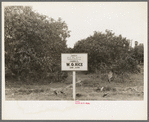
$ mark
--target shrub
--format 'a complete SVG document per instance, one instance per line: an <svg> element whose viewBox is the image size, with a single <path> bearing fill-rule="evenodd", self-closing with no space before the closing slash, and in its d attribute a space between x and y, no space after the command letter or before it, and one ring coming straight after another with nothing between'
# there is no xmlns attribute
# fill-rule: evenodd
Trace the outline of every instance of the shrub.
<svg viewBox="0 0 149 122"><path fill-rule="evenodd" d="M22 80L25 82L32 79L35 81L39 81L39 79L45 79L48 72L52 75L50 77L56 81L58 81L64 78L63 73L61 73L60 68L61 53L63 53L67 51L66 38L69 37L69 32L67 24L60 18L57 20L52 19L54 18L50 18L45 15L42 15L32 10L32 8L28 6L6 6L4 10L5 24L5 34L5 64L7 68L11 70L11 72L19 79L17 80Z"/></svg>

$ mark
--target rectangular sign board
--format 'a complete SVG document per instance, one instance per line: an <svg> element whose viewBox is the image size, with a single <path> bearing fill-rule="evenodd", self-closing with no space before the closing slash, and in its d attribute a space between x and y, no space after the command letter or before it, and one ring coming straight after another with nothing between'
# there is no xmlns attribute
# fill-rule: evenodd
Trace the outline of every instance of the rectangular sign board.
<svg viewBox="0 0 149 122"><path fill-rule="evenodd" d="M64 71L87 71L88 69L88 57L87 53L65 53L61 54L61 70Z"/></svg>

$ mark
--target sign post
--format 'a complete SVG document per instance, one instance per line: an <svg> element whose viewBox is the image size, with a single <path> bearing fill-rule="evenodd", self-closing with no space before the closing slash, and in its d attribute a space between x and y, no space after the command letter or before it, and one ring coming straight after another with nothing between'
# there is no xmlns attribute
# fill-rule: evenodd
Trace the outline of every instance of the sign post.
<svg viewBox="0 0 149 122"><path fill-rule="evenodd" d="M76 95L75 92L76 82L75 84L76 76L76 71L87 71L88 69L88 63L87 59L88 57L87 53L64 53L62 54L61 55L61 70L64 71L73 71L73 99L75 100Z"/></svg>
<svg viewBox="0 0 149 122"><path fill-rule="evenodd" d="M73 71L73 98L75 101L75 85L76 73L77 72Z"/></svg>

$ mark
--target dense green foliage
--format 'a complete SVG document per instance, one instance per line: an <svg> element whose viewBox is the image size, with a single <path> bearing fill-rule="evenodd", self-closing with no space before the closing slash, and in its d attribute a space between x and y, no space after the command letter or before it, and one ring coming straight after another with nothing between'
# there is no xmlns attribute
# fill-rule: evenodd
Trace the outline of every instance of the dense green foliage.
<svg viewBox="0 0 149 122"><path fill-rule="evenodd" d="M136 57L133 56L139 53L133 50L135 49L130 49L130 40L123 37L121 35L117 36L115 34L108 30L106 30L105 33L98 32L94 32L94 35L82 40L78 41L75 45L73 51L75 53L88 53L88 62L89 72L94 72L98 70L103 71L103 70L105 71L112 70L118 73L121 73L126 71L135 72L137 69L137 64ZM136 52L136 54L133 53Z"/></svg>
<svg viewBox="0 0 149 122"><path fill-rule="evenodd" d="M69 33L68 28L66 23L59 18L57 21L44 15L42 15L33 11L31 7L13 6L12 6L5 7L4 15L5 17L5 33L5 68L11 70L14 75L21 78L26 79L28 77L32 78L37 79L50 77L51 79L54 78L55 80L59 80L63 79L61 77L66 75L67 74L61 72L61 68L60 64L61 60L61 53L67 52L66 51L67 47L66 42L66 38L69 37Z"/></svg>

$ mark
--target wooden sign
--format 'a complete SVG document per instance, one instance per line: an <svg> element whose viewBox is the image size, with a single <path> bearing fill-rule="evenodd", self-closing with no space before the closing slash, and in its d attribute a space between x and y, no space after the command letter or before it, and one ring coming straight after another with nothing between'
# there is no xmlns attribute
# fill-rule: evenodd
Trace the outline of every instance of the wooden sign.
<svg viewBox="0 0 149 122"><path fill-rule="evenodd" d="M76 83L75 85L76 80L75 82L76 76L76 71L87 71L88 69L88 59L87 61L88 56L87 53L78 53L80 54L76 53L70 53L68 54L64 53L66 54L61 54L61 70L64 71L73 71L73 98L75 101L75 95L76 97L75 92L75 88L76 86L75 87Z"/></svg>
<svg viewBox="0 0 149 122"><path fill-rule="evenodd" d="M66 54L61 54L61 67L62 71L87 71L88 69L88 59L87 61L88 56L87 53L78 53L80 54L76 53L70 53L68 54L64 53Z"/></svg>

